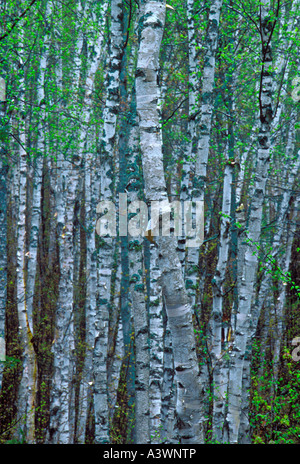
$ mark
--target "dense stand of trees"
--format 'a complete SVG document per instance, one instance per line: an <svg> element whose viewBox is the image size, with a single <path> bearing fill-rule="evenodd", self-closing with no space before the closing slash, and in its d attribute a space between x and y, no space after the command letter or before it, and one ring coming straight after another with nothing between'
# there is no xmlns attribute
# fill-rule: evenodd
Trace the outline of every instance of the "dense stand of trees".
<svg viewBox="0 0 300 464"><path fill-rule="evenodd" d="M299 144L300 0L207 0L138 0L41 0L22 2L0 0L0 150L0 349L5 343L5 356L0 356L0 443L47 443L300 443L300 429L298 340L300 336L299 229ZM153 236L154 223L146 219L147 236L118 233L109 235L105 220L114 207L118 211L117 226L135 218L137 229L142 223L143 207L154 201L163 201L166 209L174 201L192 205L192 216L195 222L195 205L204 204L202 245L190 246L188 235Z"/></svg>

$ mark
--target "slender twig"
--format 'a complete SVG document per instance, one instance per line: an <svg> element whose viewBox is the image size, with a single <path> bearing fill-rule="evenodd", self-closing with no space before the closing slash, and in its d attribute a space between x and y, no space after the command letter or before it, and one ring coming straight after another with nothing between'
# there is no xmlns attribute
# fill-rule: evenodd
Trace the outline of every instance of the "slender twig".
<svg viewBox="0 0 300 464"><path fill-rule="evenodd" d="M28 11L34 4L38 0L32 0L28 6L20 15L14 22L8 31L1 36L0 37L0 41L7 37L12 31L18 23L25 15Z"/></svg>

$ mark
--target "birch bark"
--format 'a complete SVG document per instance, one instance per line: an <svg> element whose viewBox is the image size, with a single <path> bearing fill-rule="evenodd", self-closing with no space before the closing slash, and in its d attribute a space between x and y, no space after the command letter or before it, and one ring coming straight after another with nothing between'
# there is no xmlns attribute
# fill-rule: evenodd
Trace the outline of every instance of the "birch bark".
<svg viewBox="0 0 300 464"><path fill-rule="evenodd" d="M119 253L116 257L117 262L114 269L113 300L111 309L109 329L108 357L107 368L108 399L109 413L109 423L112 424L114 415L116 408L118 389L122 365L123 354L124 352L123 333L122 322L120 316L120 302L121 284L120 280L121 273L120 256Z"/></svg>
<svg viewBox="0 0 300 464"><path fill-rule="evenodd" d="M57 172L56 199L57 237L59 268L59 279L57 304L55 318L55 330L53 344L53 351L54 357L50 412L49 442L55 444L67 444L73 442L75 429L74 416L75 399L73 382L75 362L74 355L74 315L73 311L74 297L73 291L74 273L74 250L73 235L75 198L78 186L78 164L70 163L62 152L60 144L62 134L58 128L58 147L56 168ZM57 86L57 97L63 106L63 71L62 52L61 48L57 50L58 58L55 69ZM62 12L60 9L56 25L56 32L59 36L62 23ZM62 124L60 119L57 123Z"/></svg>
<svg viewBox="0 0 300 464"><path fill-rule="evenodd" d="M6 160L6 153L7 147L6 147L5 139L1 140L0 149L0 390L1 392L3 370L5 358L5 319L7 295L7 182L8 178L7 174L8 170L8 164ZM6 123L5 117L6 95L6 84L4 79L0 77L0 120L1 128L5 127Z"/></svg>
<svg viewBox="0 0 300 464"><path fill-rule="evenodd" d="M65 444L72 443L74 430L70 427L72 415L70 408L74 407L71 401L73 390L72 383L74 363L72 355L74 348L73 319L73 275L74 267L73 244L73 227L74 201L77 183L75 179L69 171L69 164L66 160L61 159L63 155L59 154L57 163L58 177L58 184L56 204L57 206L57 231L59 251L59 265L60 269L59 292L57 304L55 330L55 337L53 342L54 360L54 370L52 390L50 434L50 442L60 444Z"/></svg>
<svg viewBox="0 0 300 464"><path fill-rule="evenodd" d="M144 238L142 233L137 234L139 227L135 230L129 227L128 234L128 249L129 271L130 276L129 285L129 303L134 325L135 353L135 423L134 442L138 444L150 443L150 412L149 395L150 379L149 375L150 363L149 336L149 323L145 295L146 288L145 283L143 248L143 242ZM123 189L128 191L127 195L128 203L128 211L133 214L139 209L140 204L139 200L142 189L142 183L140 178L138 152L138 138L135 93L133 90L131 100L130 113L124 108L122 112L128 121L125 126L121 124L121 132L127 135L128 139L123 141L123 145L119 145L120 150L125 151L127 143L129 153L125 159L127 176L124 178ZM121 78L120 93L121 99L128 102L129 96L128 91ZM139 211L138 216L140 220L136 225L143 226L142 216L143 212ZM123 65L126 70L123 62L121 76L124 76ZM120 187L123 185L120 179Z"/></svg>
<svg viewBox="0 0 300 464"><path fill-rule="evenodd" d="M210 7L207 31L204 46L205 46L204 63L202 79L202 91L200 107L199 129L198 140L195 150L196 151L195 172L192 183L192 195L193 201L197 201L204 202L204 195L206 183L207 171L207 165L209 153L210 142L212 122L212 113L214 101L213 94L215 75L215 66L219 27L220 16L222 4L222 0L212 0ZM199 279L198 271L199 255L199 251L198 247L189 247L187 251L187 256L186 275L189 281L189 286L191 289L192 304L195 305L196 290ZM192 124L192 132L196 132ZM192 62L195 57L191 56ZM191 103L194 104L193 97ZM194 137L191 142L195 142Z"/></svg>
<svg viewBox="0 0 300 464"><path fill-rule="evenodd" d="M161 417L162 426L161 441L165 443L165 444L178 443L179 436L176 421L176 384L174 364L174 358L172 346L172 339L168 322L165 316L164 325L164 335L163 340L164 344L163 361L163 375L162 396Z"/></svg>
<svg viewBox="0 0 300 464"><path fill-rule="evenodd" d="M21 426L20 428L24 427L23 434L27 442L34 443L35 423L34 425L35 413L36 375L36 358L33 346L31 342L33 334L30 326L27 309L26 267L26 225L27 203L27 150L26 152L27 143L25 123L26 112L25 105L25 79L24 66L21 53L21 71L19 101L18 132L18 137L20 164L19 193L18 218L17 229L17 302L19 325L20 341L23 353L23 370L18 395L18 415ZM22 37L21 42L25 39Z"/></svg>
<svg viewBox="0 0 300 464"><path fill-rule="evenodd" d="M176 410L181 443L198 443L203 442L202 426L200 422L201 414L201 396L199 380L199 372L195 344L191 310L184 287L182 272L176 249L176 242L174 237L160 236L158 240L160 267L162 275L162 287L172 338L177 386L177 399ZM159 53L165 18L165 2L149 0L145 5L145 14L141 19L143 23L138 58L136 79L137 110L139 118L140 148L141 149L145 187L145 194L147 201L158 200L167 200L166 188L163 169L161 131L159 124L157 74L159 67Z"/></svg>
<svg viewBox="0 0 300 464"><path fill-rule="evenodd" d="M38 241L41 217L41 199L42 179L43 167L45 152L45 102L45 88L45 75L47 67L47 62L49 47L49 32L45 31L41 48L41 53L40 66L37 87L37 97L38 101L41 106L38 117L38 125L37 130L38 134L37 143L37 157L31 161L33 164L33 186L31 216L31 221L29 233L30 237L27 255L28 256L27 273L27 292L26 297L28 321L31 332L33 333L33 303L36 279L37 263ZM52 3L48 0L46 8L46 17L50 18L52 9Z"/></svg>
<svg viewBox="0 0 300 464"><path fill-rule="evenodd" d="M230 232L231 224L229 218L231 211L232 187L233 174L234 166L231 160L227 157L224 174L222 209L222 213L220 231L220 240L218 254L218 259L214 277L212 281L213 295L213 303L211 319L212 338L211 351L211 356L213 364L213 392L214 397L212 427L213 429L213 439L222 444L223 436L223 428L225 420L226 394L228 378L228 370L225 365L227 364L225 359L228 355L226 351L228 347L226 341L228 337L228 327L225 327L223 320L223 303L224 285L228 260L231 235Z"/></svg>
<svg viewBox="0 0 300 464"><path fill-rule="evenodd" d="M95 129L92 121L93 107L93 100L95 77L100 61L101 56L103 56L104 40L103 30L108 6L108 2L105 2L101 8L100 29L92 45L92 52L88 57L88 70L85 85L85 93L82 105L84 109L81 128L79 135L79 157L84 160L84 172L85 210L86 240L86 285L85 308L85 356L82 379L79 396L78 428L76 440L80 443L85 443L85 434L92 408L93 388L94 383L93 378L93 354L95 338L95 324L97 309L97 259L96 236L96 210L100 192L100 172L99 159L93 154L96 150L96 138ZM96 21L95 15L91 15L93 20Z"/></svg>
<svg viewBox="0 0 300 464"><path fill-rule="evenodd" d="M150 350L150 374L149 387L150 409L150 425L151 443L158 443L162 438L162 400L164 363L163 330L163 306L161 288L161 275L159 266L157 249L154 245L150 245L150 267L149 271L150 275L149 313Z"/></svg>
<svg viewBox="0 0 300 464"><path fill-rule="evenodd" d="M243 367L251 318L251 303L258 261L257 254L253 248L253 244L259 244L261 230L262 210L270 157L270 139L271 123L273 118L272 103L272 63L271 40L273 32L274 23L269 20L269 2L265 0L260 7L260 24L262 55L261 81L259 98L260 108L260 129L258 137L258 148L256 164L256 173L251 201L251 207L248 220L248 237L252 246L246 245L240 246L243 239L242 234L239 246L239 260L240 270L238 274L238 281L239 299L234 330L235 339L231 359L228 398L228 411L227 418L228 422L230 443L237 443L240 423Z"/></svg>
<svg viewBox="0 0 300 464"><path fill-rule="evenodd" d="M109 309L111 294L111 281L114 262L115 239L109 236L103 238L99 256L98 279L98 309L96 317L95 326L94 373L94 396L95 418L95 435L96 443L105 443L109 441L109 430L107 384L107 350L109 315ZM122 15L122 6L119 0L111 0L110 9L111 7L110 58L107 79L107 99L103 117L104 121L101 142L101 149L100 160L102 169L100 182L101 190L101 201L113 201L113 174L114 170L113 166L115 155L114 151L116 134L117 111L119 104L119 87L122 33L121 23L120 19Z"/></svg>

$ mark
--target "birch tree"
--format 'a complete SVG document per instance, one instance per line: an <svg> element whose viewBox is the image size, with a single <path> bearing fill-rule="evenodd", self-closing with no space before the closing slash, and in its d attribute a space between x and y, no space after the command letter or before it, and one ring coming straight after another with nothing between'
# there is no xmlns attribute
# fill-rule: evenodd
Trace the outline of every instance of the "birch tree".
<svg viewBox="0 0 300 464"><path fill-rule="evenodd" d="M27 201L27 152L26 125L25 120L26 116L25 99L25 75L24 64L21 53L20 58L20 64L23 68L21 77L19 83L19 95L20 101L19 105L18 126L18 137L20 164L18 217L17 240L17 301L19 325L20 341L23 353L23 372L18 394L18 409L19 419L21 426L17 433L18 437L23 430L24 435L31 444L34 440L34 429L36 382L36 358L32 340L33 335L32 330L32 320L29 320L29 315L27 311L26 261L26 223ZM21 36L21 42L25 39Z"/></svg>
<svg viewBox="0 0 300 464"><path fill-rule="evenodd" d="M177 386L177 395L176 412L179 423L178 427L182 443L199 443L203 441L200 421L201 401L200 385L198 380L199 374L195 346L191 309L184 287L182 273L176 250L176 244L173 237L158 237L163 292L172 338ZM162 200L167 200L166 190L162 160L161 144L161 135L159 127L159 116L157 108L158 91L156 74L159 68L159 52L163 30L165 14L165 4L161 2L150 1L145 4L145 15L142 19L143 23L138 59L136 80L137 108L139 119L140 146L142 157L145 186L145 194L147 201Z"/></svg>
<svg viewBox="0 0 300 464"><path fill-rule="evenodd" d="M79 144L80 156L84 161L85 216L86 238L86 290L85 313L85 331L86 335L85 340L86 345L82 381L80 392L79 421L77 435L78 442L85 443L85 433L89 418L92 413L94 376L93 367L93 354L95 338L95 323L97 311L97 261L96 257L97 253L96 238L96 211L100 190L100 174L99 159L93 156L96 144L96 132L93 123L93 94L95 90L95 76L100 64L100 59L104 54L104 35L103 30L108 6L108 2L105 2L101 10L101 18L99 31L91 45L92 49L91 56L88 56L88 64L87 77L85 83L85 92L82 106L85 110L83 115L83 119L79 137ZM96 22L95 11L91 18Z"/></svg>
<svg viewBox="0 0 300 464"><path fill-rule="evenodd" d="M96 438L96 443L106 443L109 439L108 406L107 404L106 374L107 347L109 312L109 304L111 296L111 282L113 263L113 256L115 243L113 237L106 237L99 256L98 281L98 292L99 310L96 316L96 326L94 360L94 394ZM113 170L114 148L116 132L117 111L119 104L119 88L122 33L121 23L119 18L122 13L122 4L118 1L112 0L110 7L111 9L111 24L110 59L107 78L108 87L106 104L103 117L104 121L101 142L101 150L100 161L102 166L100 183L101 187L101 201L112 201L114 189L112 176Z"/></svg>
<svg viewBox="0 0 300 464"><path fill-rule="evenodd" d="M276 22L276 17L271 21L270 16L270 5L266 0L260 7L260 25L262 64L259 98L260 108L260 128L258 138L258 144L256 166L256 174L250 214L248 220L248 238L251 244L258 244L260 238L263 202L270 156L270 132L273 115L272 108L272 57L271 40ZM257 254L253 252L252 246L242 246L241 252L244 254L239 255L239 264L241 268L238 279L239 302L234 331L234 347L231 358L228 398L228 413L227 418L228 422L230 443L237 443L241 412L240 405L242 386L243 364L251 315L251 299L257 266ZM277 10L277 17L279 10L279 4Z"/></svg>
<svg viewBox="0 0 300 464"><path fill-rule="evenodd" d="M51 413L49 437L51 443L66 444L73 442L75 428L73 410L74 412L74 384L73 380L74 372L74 295L73 291L74 273L74 245L73 241L74 225L74 213L76 193L78 186L78 172L80 159L70 164L60 149L58 153L56 166L58 182L56 191L57 235L59 259L59 280L54 339L53 343L54 359L54 371L52 385ZM58 62L56 66L56 74L58 86L58 94L61 99L63 88L63 62L61 53L58 49ZM60 25L62 28L62 21L61 16L58 21L58 34Z"/></svg>
<svg viewBox="0 0 300 464"><path fill-rule="evenodd" d="M193 201L204 201L205 181L207 174L207 166L209 151L212 122L213 94L215 74L215 66L220 14L222 5L222 1L212 1L210 6L207 31L204 44L205 50L202 83L202 89L200 109L199 128L199 133L196 150L195 163L195 174L193 179L192 194ZM196 288L197 272L197 267L199 259L199 254L197 248L191 246L188 250L188 257L187 274L192 282L193 287Z"/></svg>
<svg viewBox="0 0 300 464"><path fill-rule="evenodd" d="M0 267L0 284L1 288L0 301L0 348L1 352L0 354L1 358L0 363L0 390L1 392L3 369L3 363L5 359L5 314L7 295L7 216L7 175L8 167L6 159L6 149L5 142L6 140L5 133L2 132L0 159L0 228L1 232L0 247L0 254L1 258ZM1 76L0 83L0 103L1 107L0 114L1 126L5 128L5 113L6 91L6 85L5 81Z"/></svg>

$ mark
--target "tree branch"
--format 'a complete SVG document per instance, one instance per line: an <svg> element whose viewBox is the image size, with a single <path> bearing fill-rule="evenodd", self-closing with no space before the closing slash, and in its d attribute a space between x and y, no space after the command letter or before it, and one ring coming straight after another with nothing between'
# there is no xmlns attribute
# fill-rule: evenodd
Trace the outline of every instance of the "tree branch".
<svg viewBox="0 0 300 464"><path fill-rule="evenodd" d="M14 22L10 28L7 32L0 36L0 41L1 41L9 35L13 30L18 23L25 15L29 10L36 2L38 0L32 0L28 6L20 15Z"/></svg>

